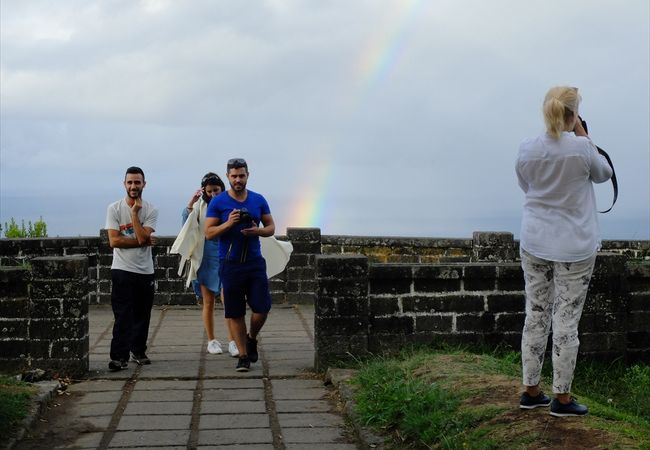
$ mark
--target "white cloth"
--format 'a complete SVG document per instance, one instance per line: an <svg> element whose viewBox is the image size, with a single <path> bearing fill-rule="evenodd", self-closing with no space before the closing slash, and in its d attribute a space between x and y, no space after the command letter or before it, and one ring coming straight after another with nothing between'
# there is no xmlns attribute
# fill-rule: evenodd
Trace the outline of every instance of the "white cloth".
<svg viewBox="0 0 650 450"><path fill-rule="evenodd" d="M154 274L154 269L151 248L148 244L147 246L131 248L113 248L113 260L111 268L141 274ZM122 236L135 239L136 237L131 219L131 209L127 204L125 198L108 205L105 227L107 229L119 231ZM141 225L155 230L158 217L158 210L149 202L142 200L142 206L138 213Z"/></svg>
<svg viewBox="0 0 650 450"><path fill-rule="evenodd" d="M202 262L205 239L203 227L205 221L207 209L207 204L201 197L195 204L177 237L171 247L170 253L175 254L181 254L181 259L178 271L178 275L182 275L187 261L190 262L189 269L187 274L186 287L190 285L192 280L197 279L197 272Z"/></svg>
<svg viewBox="0 0 650 450"><path fill-rule="evenodd" d="M285 241L278 241L275 237L271 236L272 237L261 237L260 240L262 256L263 256L266 262L267 277L270 278L282 272L286 266L290 258L293 248L291 242Z"/></svg>
<svg viewBox="0 0 650 450"><path fill-rule="evenodd" d="M604 157L598 154L596 147L589 138L577 136L572 132L563 132L558 140L545 133L538 137L525 140L520 146L516 166L519 185L525 194L524 206L520 238L521 247L534 256L550 261L573 262L584 260L594 254L600 247L600 233L598 221L595 196L592 182L599 183L607 181L612 176L612 170Z"/></svg>

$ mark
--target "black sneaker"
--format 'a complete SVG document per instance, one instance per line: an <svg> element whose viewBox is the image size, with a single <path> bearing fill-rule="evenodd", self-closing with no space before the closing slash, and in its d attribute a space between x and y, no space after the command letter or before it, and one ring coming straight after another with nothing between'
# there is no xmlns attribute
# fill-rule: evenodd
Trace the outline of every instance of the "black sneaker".
<svg viewBox="0 0 650 450"><path fill-rule="evenodd" d="M247 334L247 343L246 343L248 359L249 357L250 361L250 362L254 363L258 361L257 340L253 339L249 336Z"/></svg>
<svg viewBox="0 0 650 450"><path fill-rule="evenodd" d="M248 372L250 369L250 359L247 357L242 357L244 358L239 358L237 363L236 370L238 372Z"/></svg>
<svg viewBox="0 0 650 450"><path fill-rule="evenodd" d="M131 355L131 359L139 365L150 365L151 361L144 352L140 353L136 353L132 352Z"/></svg>
<svg viewBox="0 0 650 450"><path fill-rule="evenodd" d="M108 366L109 370L115 372L115 371L119 371L128 367L128 361L125 359L121 359L119 360L111 360L108 364Z"/></svg>
<svg viewBox="0 0 650 450"><path fill-rule="evenodd" d="M551 403L551 399L542 392L540 391L538 395L534 397L525 392L521 395L520 400L520 409L533 409L539 407L548 407Z"/></svg>
<svg viewBox="0 0 650 450"><path fill-rule="evenodd" d="M571 401L567 404L563 404L556 399L552 400L550 411L550 415L557 417L582 416L586 415L588 412L587 406L577 403L575 398L571 397Z"/></svg>

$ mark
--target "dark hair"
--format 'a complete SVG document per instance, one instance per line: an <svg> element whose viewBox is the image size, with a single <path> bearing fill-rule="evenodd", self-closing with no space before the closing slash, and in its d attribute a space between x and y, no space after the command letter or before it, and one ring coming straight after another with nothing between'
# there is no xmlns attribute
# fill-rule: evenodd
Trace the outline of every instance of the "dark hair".
<svg viewBox="0 0 650 450"><path fill-rule="evenodd" d="M131 174L141 174L144 182L145 179L145 176L143 170L140 168L136 166L132 166L126 169L125 178L126 180L126 175Z"/></svg>
<svg viewBox="0 0 650 450"><path fill-rule="evenodd" d="M201 188L205 188L208 185L216 185L220 187L222 191L225 191L225 185L221 178L217 174L212 172L207 172L203 177L201 181Z"/></svg>
<svg viewBox="0 0 650 450"><path fill-rule="evenodd" d="M242 158L232 158L228 160L227 165L227 171L228 173L230 169L234 169L245 168L247 172L248 170L247 162Z"/></svg>

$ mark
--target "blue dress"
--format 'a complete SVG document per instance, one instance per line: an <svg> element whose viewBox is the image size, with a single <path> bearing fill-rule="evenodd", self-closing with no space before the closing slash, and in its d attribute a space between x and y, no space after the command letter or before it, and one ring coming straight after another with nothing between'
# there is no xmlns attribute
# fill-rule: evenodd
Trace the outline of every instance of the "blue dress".
<svg viewBox="0 0 650 450"><path fill-rule="evenodd" d="M197 272L197 279L192 281L192 285L195 293L198 298L202 297L200 285L204 285L218 297L221 289L221 284L219 276L219 238L212 240L205 240L202 260L199 268ZM190 214L187 209L183 207L182 214L182 223L184 224Z"/></svg>

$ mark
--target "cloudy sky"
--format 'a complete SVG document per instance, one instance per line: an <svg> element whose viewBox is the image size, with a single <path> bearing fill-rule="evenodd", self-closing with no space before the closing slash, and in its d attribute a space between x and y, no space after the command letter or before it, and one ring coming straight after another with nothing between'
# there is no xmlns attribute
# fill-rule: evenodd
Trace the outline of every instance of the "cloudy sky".
<svg viewBox="0 0 650 450"><path fill-rule="evenodd" d="M476 229L518 232L522 199L514 173L514 161L520 140L544 131L540 105L548 88L559 83L579 87L583 97L581 113L587 121L592 139L612 155L619 179L620 198L612 213L600 215L604 238L650 239L650 9L648 0L435 0L427 1L355 0L175 1L170 0L52 1L6 0L0 1L0 221L45 219L50 236L96 235L104 223L107 204L124 196L122 182L126 166L141 165L148 178L144 196L160 208L159 235L173 235L180 229L180 211L206 171L225 173L225 160L236 155L248 159L251 172L249 188L267 196L280 235L290 226L318 226L324 234L467 237ZM597 186L597 198L602 209L611 201L611 184Z"/></svg>

